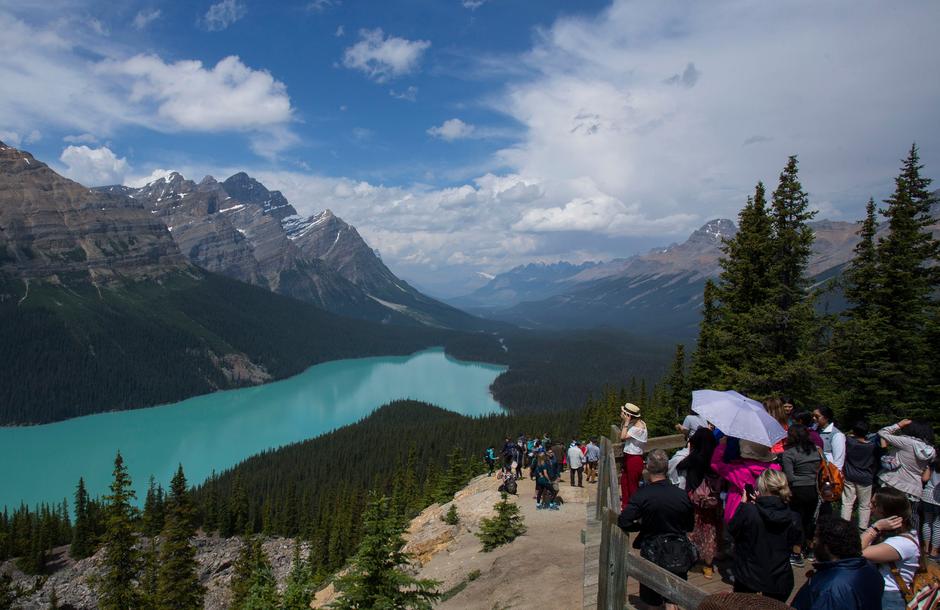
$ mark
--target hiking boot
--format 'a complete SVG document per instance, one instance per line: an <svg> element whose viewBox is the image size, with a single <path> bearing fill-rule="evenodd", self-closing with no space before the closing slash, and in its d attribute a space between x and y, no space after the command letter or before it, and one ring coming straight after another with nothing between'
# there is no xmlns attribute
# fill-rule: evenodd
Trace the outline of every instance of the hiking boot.
<svg viewBox="0 0 940 610"><path fill-rule="evenodd" d="M714 575L714 570L712 566L707 566L707 565L702 568L703 577L707 579L712 579Z"/></svg>
<svg viewBox="0 0 940 610"><path fill-rule="evenodd" d="M790 553L790 565L797 567L804 567L805 563L802 555L798 553Z"/></svg>
<svg viewBox="0 0 940 610"><path fill-rule="evenodd" d="M552 510L559 510L559 506L557 503L553 502L551 504L550 502L549 508Z"/></svg>

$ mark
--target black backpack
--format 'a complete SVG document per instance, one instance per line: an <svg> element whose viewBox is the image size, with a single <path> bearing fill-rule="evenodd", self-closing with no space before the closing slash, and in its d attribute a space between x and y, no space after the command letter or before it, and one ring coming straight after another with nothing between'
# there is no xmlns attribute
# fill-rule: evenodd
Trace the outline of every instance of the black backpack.
<svg viewBox="0 0 940 610"><path fill-rule="evenodd" d="M505 492L509 494L516 495L517 493L517 483L515 478L508 478L498 489L499 492Z"/></svg>

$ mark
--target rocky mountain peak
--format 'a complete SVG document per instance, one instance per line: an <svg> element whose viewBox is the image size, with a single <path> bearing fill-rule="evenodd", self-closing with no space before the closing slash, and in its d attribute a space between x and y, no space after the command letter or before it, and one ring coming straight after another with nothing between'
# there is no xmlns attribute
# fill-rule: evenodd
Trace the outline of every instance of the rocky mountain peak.
<svg viewBox="0 0 940 610"><path fill-rule="evenodd" d="M706 242L716 244L721 244L722 240L733 237L737 233L737 228L734 222L728 219L714 219L709 221L690 235L688 241L693 242Z"/></svg>
<svg viewBox="0 0 940 610"><path fill-rule="evenodd" d="M222 185L225 190L232 198L241 202L260 205L264 214L274 216L279 220L297 214L296 210L290 204L280 191L270 191L261 183L244 172L239 172L225 180Z"/></svg>

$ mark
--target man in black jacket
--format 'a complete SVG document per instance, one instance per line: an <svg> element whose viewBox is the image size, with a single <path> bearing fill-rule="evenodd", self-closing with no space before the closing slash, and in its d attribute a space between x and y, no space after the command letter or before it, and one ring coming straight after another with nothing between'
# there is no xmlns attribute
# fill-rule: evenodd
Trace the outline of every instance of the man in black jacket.
<svg viewBox="0 0 940 610"><path fill-rule="evenodd" d="M667 479L668 457L664 451L658 449L650 452L646 460L646 468L649 475L649 483L641 487L630 499L628 504L619 517L618 524L625 532L639 531L632 546L638 550L645 540L666 534L684 536L694 528L694 508L686 492L671 484ZM660 606L664 600L658 593L640 584L640 596L643 602L652 606ZM675 574L683 579L687 578L687 572Z"/></svg>

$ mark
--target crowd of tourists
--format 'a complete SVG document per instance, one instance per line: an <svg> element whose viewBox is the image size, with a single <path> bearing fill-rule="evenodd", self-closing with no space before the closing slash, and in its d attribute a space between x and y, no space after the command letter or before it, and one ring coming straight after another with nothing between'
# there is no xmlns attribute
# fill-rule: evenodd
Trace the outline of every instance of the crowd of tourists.
<svg viewBox="0 0 940 610"><path fill-rule="evenodd" d="M559 483L565 470L569 473L570 486L583 488L585 479L590 483L596 483L600 450L596 439L584 440L574 439L567 443L554 440L546 433L540 437L529 437L521 432L515 440L505 437L503 447L498 451L493 445L487 449L484 456L491 477L495 474L502 482L500 491L516 494L516 480L523 478L525 472L536 484L536 509L559 510L562 501L559 495Z"/></svg>
<svg viewBox="0 0 940 610"><path fill-rule="evenodd" d="M852 421L842 430L827 407L801 411L787 397L763 401L759 419L777 433L760 442L725 433L717 423L694 413L675 428L686 436L687 444L670 457L661 449L647 451L648 431L640 407L628 403L621 408L623 454L620 481L622 508L618 525L627 532L638 532L632 543L642 556L684 579L698 562L706 579L715 578L717 560L722 559L723 579L732 581L735 593L754 594L789 604L800 610L934 608L940 598L936 577L940 552L940 465L930 424L906 419L872 432L866 421ZM669 602L641 582L640 598L652 608ZM807 582L793 597L795 569L807 570Z"/></svg>

